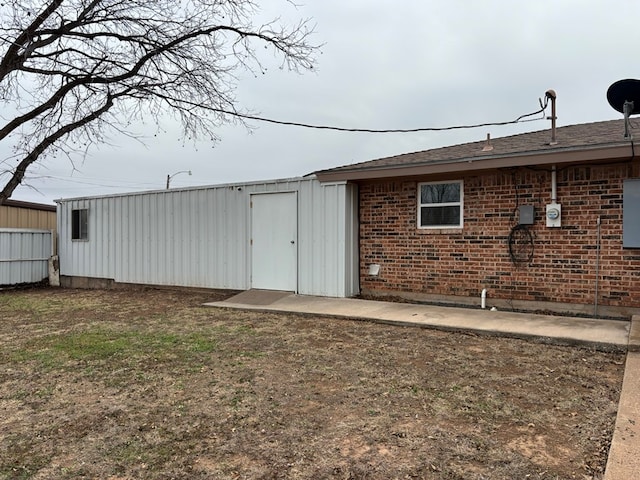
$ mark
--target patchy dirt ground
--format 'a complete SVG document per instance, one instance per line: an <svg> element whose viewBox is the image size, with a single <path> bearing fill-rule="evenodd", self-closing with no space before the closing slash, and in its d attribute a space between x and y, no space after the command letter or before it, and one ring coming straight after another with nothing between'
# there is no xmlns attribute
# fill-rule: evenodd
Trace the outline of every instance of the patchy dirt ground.
<svg viewBox="0 0 640 480"><path fill-rule="evenodd" d="M148 289L137 291L86 291L42 289L0 293L0 478L5 479L323 479L600 479L606 462L623 374L624 354L533 343L527 341L314 317L243 312L200 307L202 302L223 299L227 292L191 292Z"/></svg>

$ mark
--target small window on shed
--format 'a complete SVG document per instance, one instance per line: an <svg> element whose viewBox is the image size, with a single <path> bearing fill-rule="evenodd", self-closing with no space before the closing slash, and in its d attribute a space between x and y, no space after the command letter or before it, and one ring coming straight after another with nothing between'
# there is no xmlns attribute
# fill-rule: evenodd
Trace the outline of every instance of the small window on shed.
<svg viewBox="0 0 640 480"><path fill-rule="evenodd" d="M456 181L454 182L443 182L421 183L418 187L418 228L459 228L463 226L463 181Z"/></svg>
<svg viewBox="0 0 640 480"><path fill-rule="evenodd" d="M88 239L88 209L73 209L72 212L72 240L84 240Z"/></svg>
<svg viewBox="0 0 640 480"><path fill-rule="evenodd" d="M626 179L623 185L623 248L640 248L640 222L637 221L640 217L640 179Z"/></svg>

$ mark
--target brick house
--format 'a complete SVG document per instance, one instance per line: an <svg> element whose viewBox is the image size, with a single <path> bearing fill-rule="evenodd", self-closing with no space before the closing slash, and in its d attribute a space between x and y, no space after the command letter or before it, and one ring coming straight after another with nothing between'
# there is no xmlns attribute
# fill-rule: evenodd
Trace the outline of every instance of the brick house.
<svg viewBox="0 0 640 480"><path fill-rule="evenodd" d="M640 312L640 179L640 161L632 138L625 138L624 120L613 120L534 132L406 154L315 172L320 182L343 181L359 185L359 224L360 288L363 295L392 296L449 303L480 303L481 292L485 289L487 306L619 316ZM630 126L640 132L640 122L632 120Z"/></svg>

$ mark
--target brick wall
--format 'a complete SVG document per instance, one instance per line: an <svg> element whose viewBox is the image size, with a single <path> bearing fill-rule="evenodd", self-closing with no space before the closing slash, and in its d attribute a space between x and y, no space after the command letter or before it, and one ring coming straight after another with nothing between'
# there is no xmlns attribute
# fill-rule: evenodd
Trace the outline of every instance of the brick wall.
<svg viewBox="0 0 640 480"><path fill-rule="evenodd" d="M610 306L640 307L640 250L622 249L622 205L623 179L632 177L631 165L557 167L557 200L562 206L562 228L546 228L545 207L551 196L551 171L522 169L456 177L449 180L464 180L464 227L460 229L426 230L417 228L417 184L425 179L364 183L360 184L361 284L363 292L389 294L408 293L479 298L482 289L487 287L489 297L497 299L594 305L595 296L597 251L597 219L601 221L601 242L598 292L598 304ZM533 238L533 256L530 262L514 263L509 252L509 236L518 219L517 205L534 205L536 222L529 227ZM379 276L368 275L368 264L381 264Z"/></svg>

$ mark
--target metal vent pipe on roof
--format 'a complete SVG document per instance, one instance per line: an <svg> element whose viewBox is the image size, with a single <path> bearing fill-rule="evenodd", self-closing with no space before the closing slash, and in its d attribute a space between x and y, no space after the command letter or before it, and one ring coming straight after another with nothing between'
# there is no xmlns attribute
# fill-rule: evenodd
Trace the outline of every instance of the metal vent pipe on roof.
<svg viewBox="0 0 640 480"><path fill-rule="evenodd" d="M630 126L630 116L634 110L634 101L625 101L623 106L624 120L625 129L624 138L627 139L631 139Z"/></svg>
<svg viewBox="0 0 640 480"><path fill-rule="evenodd" d="M547 100L551 100L551 117L546 118L551 120L551 140L550 145L554 145L557 144L556 135L556 118L557 120L556 111L556 100L557 96L555 90L549 89L545 94Z"/></svg>
<svg viewBox="0 0 640 480"><path fill-rule="evenodd" d="M491 138L490 133L487 133L486 143L485 144L482 149L483 152L485 152L493 150L493 146L491 143Z"/></svg>

